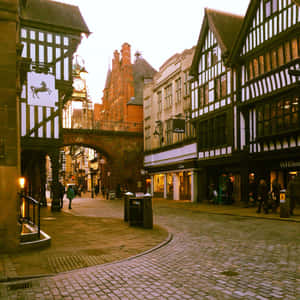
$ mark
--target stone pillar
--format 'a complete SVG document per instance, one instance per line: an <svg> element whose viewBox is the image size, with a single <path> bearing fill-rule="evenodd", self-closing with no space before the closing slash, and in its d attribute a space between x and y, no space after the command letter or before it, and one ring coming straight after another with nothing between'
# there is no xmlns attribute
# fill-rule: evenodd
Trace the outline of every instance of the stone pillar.
<svg viewBox="0 0 300 300"><path fill-rule="evenodd" d="M53 199L52 198L51 209L53 211L60 211L61 207L60 209L59 190L59 152L57 149L50 154L51 161L52 175L52 184L51 184Z"/></svg>
<svg viewBox="0 0 300 300"><path fill-rule="evenodd" d="M18 0L0 0L0 32L1 36L0 51L0 123L0 189L1 193L0 202L0 252L12 251L18 248L19 240L19 229L17 224L19 208L18 203L18 178L20 175L20 145L19 114L18 89L17 59L18 33Z"/></svg>
<svg viewBox="0 0 300 300"><path fill-rule="evenodd" d="M166 199L167 199L167 174L164 174L164 191L163 198Z"/></svg>
<svg viewBox="0 0 300 300"><path fill-rule="evenodd" d="M192 172L191 170L191 201L195 203L196 201L197 203L198 195L198 183L197 185L198 179L197 172L193 170Z"/></svg>
<svg viewBox="0 0 300 300"><path fill-rule="evenodd" d="M40 158L39 162L40 168L40 178L41 182L40 193L40 201L41 205L46 206L47 206L46 195L46 161L45 154L41 155Z"/></svg>
<svg viewBox="0 0 300 300"><path fill-rule="evenodd" d="M203 201L207 200L208 187L207 178L207 173L205 169L199 169L198 172L197 176L198 184L198 196L199 202L203 202Z"/></svg>
<svg viewBox="0 0 300 300"><path fill-rule="evenodd" d="M179 175L178 173L174 173L173 176L173 200L180 200L180 182Z"/></svg>
<svg viewBox="0 0 300 300"><path fill-rule="evenodd" d="M151 175L151 194L153 198L154 195L154 175Z"/></svg>

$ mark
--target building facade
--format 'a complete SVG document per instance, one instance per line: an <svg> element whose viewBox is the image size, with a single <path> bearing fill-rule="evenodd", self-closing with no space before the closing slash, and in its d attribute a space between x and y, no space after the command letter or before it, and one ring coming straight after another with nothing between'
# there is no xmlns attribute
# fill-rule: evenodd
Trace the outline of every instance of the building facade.
<svg viewBox="0 0 300 300"><path fill-rule="evenodd" d="M232 201L227 199L225 190L233 185L233 191L235 199L240 199L240 180L241 176L240 163L240 156L238 151L236 125L237 103L236 71L229 66L228 61L228 57L243 21L243 17L205 8L205 14L194 56L190 73L192 77L191 84L191 116L197 131L197 154L199 197L200 201L211 198L211 192L216 191L218 195L218 202Z"/></svg>
<svg viewBox="0 0 300 300"><path fill-rule="evenodd" d="M191 83L192 119L197 130L198 182L199 200L209 199L212 195L211 191L216 190L219 202L228 203L242 201L248 204L250 189L261 178L265 178L271 191L274 179L279 181L281 188L285 188L292 177L299 172L299 47L299 8L294 2L286 0L250 1L245 17L236 16L226 13L206 9L205 14L190 73L192 77Z"/></svg>
<svg viewBox="0 0 300 300"><path fill-rule="evenodd" d="M144 167L148 175L148 191L156 197L178 200L185 200L196 201L197 197L197 174L196 169L197 147L194 128L190 124L190 112L191 104L190 99L189 72L195 48L183 51L181 54L176 54L166 61L160 68L159 72L154 76L153 80L146 85L144 89L144 146L145 150L144 161Z"/></svg>
<svg viewBox="0 0 300 300"><path fill-rule="evenodd" d="M20 173L20 152L19 129L19 102L20 76L22 65L22 61L20 56L21 50L21 46L19 43L19 17L18 13L19 5L19 1L15 0L10 1L0 0L0 33L1 37L0 50L0 74L1 78L0 83L1 96L0 103L0 114L1 118L0 127L0 188L1 192L0 203L1 207L0 218L0 251L9 251L17 247L19 240L19 229L17 225L18 215L18 190L17 186Z"/></svg>
<svg viewBox="0 0 300 300"><path fill-rule="evenodd" d="M300 162L299 149L300 145L299 84L300 54L300 9L294 2L287 0L279 0L257 1L252 0L250 3L239 37L236 42L231 58L237 69L237 80L239 92L237 96L238 101L239 127L238 131L240 151L245 153L244 157L247 170L244 175L245 184L252 177L256 182L261 178L265 178L271 189L273 180L277 179L282 188L287 188L288 183L300 170Z"/></svg>
<svg viewBox="0 0 300 300"><path fill-rule="evenodd" d="M94 116L95 122L95 127L104 130L118 130L142 132L143 128L142 124L143 120L143 90L144 84L147 80L151 80L156 71L141 55L138 51L135 55L135 59L133 63L131 61L131 47L127 42L122 45L121 54L116 49L112 63L112 69L108 70L105 86L103 91L102 104L95 104L95 112Z"/></svg>
<svg viewBox="0 0 300 300"><path fill-rule="evenodd" d="M21 156L22 160L21 170L23 175L27 180L26 191L30 195L45 204L45 189L46 179L45 160L47 155L51 158L53 199L52 206L54 210L59 210L58 187L60 160L59 149L63 146L62 133L62 109L65 103L72 95L73 90L72 63L73 55L81 40L81 34L89 35L89 31L81 15L78 7L48 0L28 0L20 2L20 41L22 45L22 58L28 60L27 75L21 88L20 113Z"/></svg>

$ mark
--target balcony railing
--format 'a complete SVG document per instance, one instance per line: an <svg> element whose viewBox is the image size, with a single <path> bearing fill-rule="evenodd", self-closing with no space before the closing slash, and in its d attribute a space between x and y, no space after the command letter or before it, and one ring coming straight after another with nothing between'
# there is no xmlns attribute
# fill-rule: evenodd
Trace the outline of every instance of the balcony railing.
<svg viewBox="0 0 300 300"><path fill-rule="evenodd" d="M78 122L80 121L74 122L74 120L70 126L66 126L63 128L78 129L100 130L112 131L116 131L135 132L143 132L143 122L133 122L111 121L102 121Z"/></svg>

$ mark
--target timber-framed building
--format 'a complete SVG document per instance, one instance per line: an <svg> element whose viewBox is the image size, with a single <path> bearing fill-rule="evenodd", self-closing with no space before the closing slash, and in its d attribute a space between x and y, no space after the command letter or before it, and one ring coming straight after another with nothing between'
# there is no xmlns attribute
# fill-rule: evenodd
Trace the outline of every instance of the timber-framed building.
<svg viewBox="0 0 300 300"><path fill-rule="evenodd" d="M46 154L50 157L52 165L52 184L53 194L52 209L59 209L58 194L59 162L60 164L59 149L63 146L62 137L62 109L64 104L72 95L73 90L72 65L73 55L80 43L82 34L89 35L89 30L82 17L78 7L48 0L29 0L20 2L20 42L22 46L22 59L28 61L22 82L20 104L21 166L22 175L27 178L27 193L45 203L45 187L46 181L45 162Z"/></svg>
<svg viewBox="0 0 300 300"><path fill-rule="evenodd" d="M249 5L241 31L233 49L230 59L237 68L238 100L239 121L238 126L238 139L239 150L244 153L244 182L247 183L249 176L255 179L265 178L270 185L274 179L278 180L282 188L286 188L289 181L300 169L300 159L299 150L300 144L299 77L300 59L299 45L300 39L300 9L292 0L252 0ZM245 183L245 194L249 194Z"/></svg>
<svg viewBox="0 0 300 300"><path fill-rule="evenodd" d="M232 180L234 185L235 198L240 198L240 156L238 151L237 136L237 98L236 71L229 66L228 62L228 58L235 40L242 25L243 17L210 9L205 9L205 13L191 68L190 75L192 76L191 83L191 118L197 132L198 185L199 201L205 200L209 197L208 188L210 186L217 190L220 196L227 180Z"/></svg>

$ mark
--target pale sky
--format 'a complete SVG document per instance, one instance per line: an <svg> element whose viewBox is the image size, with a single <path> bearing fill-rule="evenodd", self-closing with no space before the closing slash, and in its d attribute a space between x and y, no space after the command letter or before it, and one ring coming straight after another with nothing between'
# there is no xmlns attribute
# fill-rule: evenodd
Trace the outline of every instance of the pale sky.
<svg viewBox="0 0 300 300"><path fill-rule="evenodd" d="M99 103L101 99L105 83L108 68L111 64L114 50L120 51L123 43L127 41L131 46L132 63L134 59L134 54L137 50L141 52L144 59L158 71L160 66L169 58L176 53L179 53L196 45L202 24L205 6L206 7L244 16L251 0L249 0L137 0L55 0L79 6L82 15L87 25L92 33L88 39L84 39L78 49L77 53L84 59L86 68L89 73L87 83L91 98L93 102Z"/></svg>

